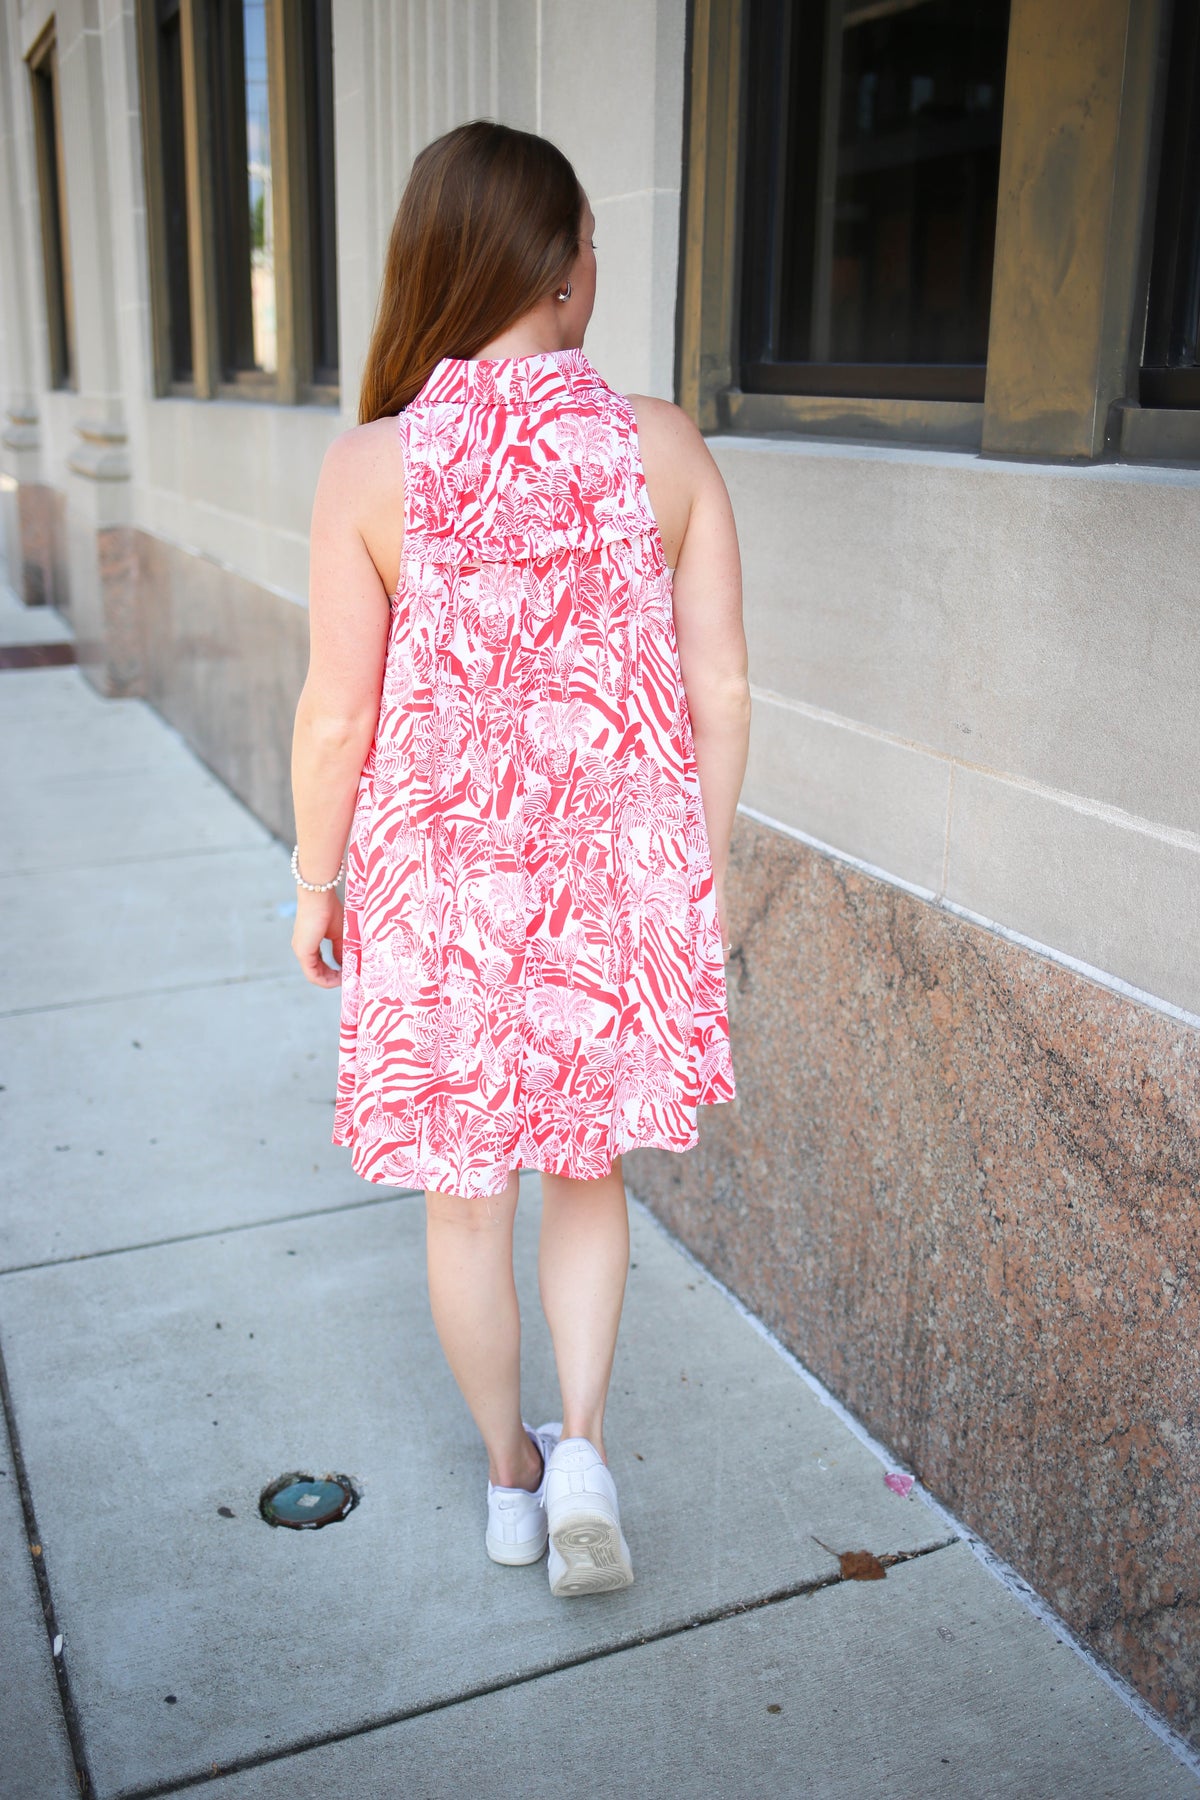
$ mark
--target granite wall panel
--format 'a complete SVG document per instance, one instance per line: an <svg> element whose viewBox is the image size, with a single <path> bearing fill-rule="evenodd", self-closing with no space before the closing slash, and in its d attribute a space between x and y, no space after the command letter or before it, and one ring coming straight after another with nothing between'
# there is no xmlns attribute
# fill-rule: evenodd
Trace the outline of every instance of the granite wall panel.
<svg viewBox="0 0 1200 1800"><path fill-rule="evenodd" d="M69 585L65 578L64 533L64 495L48 485L23 480L17 483L16 493L19 546L21 597L26 605L51 605L69 613Z"/></svg>
<svg viewBox="0 0 1200 1800"><path fill-rule="evenodd" d="M728 975L738 1099L701 1112L701 1145L683 1157L646 1149L625 1155L627 1183L927 1485L1047 1597L1075 1632L1182 1732L1200 1743L1200 1295L1200 1031L740 814L728 883L733 945ZM207 557L141 531L113 528L98 544L107 618L128 690L143 693L271 830L291 842L290 731L307 661L307 611Z"/></svg>
<svg viewBox="0 0 1200 1800"><path fill-rule="evenodd" d="M109 525L96 530L95 569L101 596L101 613L104 623L108 692L113 696L142 693L143 689L142 647L140 641L139 573L140 569L139 540L141 534L126 525Z"/></svg>
<svg viewBox="0 0 1200 1800"><path fill-rule="evenodd" d="M740 814L728 880L732 946L728 972L737 1099L700 1112L701 1144L684 1155L641 1149L623 1158L628 1185L939 1497L1030 1580L1080 1637L1182 1732L1200 1743L1200 1129L1200 1031Z"/></svg>
<svg viewBox="0 0 1200 1800"><path fill-rule="evenodd" d="M109 525L98 528L86 507L67 508L71 613L77 660L84 675L101 695L112 698L141 694L141 660L136 617L137 535L126 525Z"/></svg>
<svg viewBox="0 0 1200 1800"><path fill-rule="evenodd" d="M294 712L308 664L308 614L304 607L249 580L212 559L138 530L129 536L136 541L136 578L132 598L127 594L124 566L129 547L113 546L110 559L128 610L122 617L123 642L135 631L141 664L137 689L178 729L205 762L273 832L290 844L295 833L290 786L290 748Z"/></svg>

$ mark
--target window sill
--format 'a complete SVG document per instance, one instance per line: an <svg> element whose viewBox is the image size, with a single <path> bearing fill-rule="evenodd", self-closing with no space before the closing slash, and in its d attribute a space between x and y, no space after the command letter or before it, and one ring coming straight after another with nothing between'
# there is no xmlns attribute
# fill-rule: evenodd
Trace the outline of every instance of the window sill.
<svg viewBox="0 0 1200 1800"><path fill-rule="evenodd" d="M1147 408L1128 403L1114 408L1110 428L1110 437L1117 455L1123 460L1196 464L1200 462L1200 411L1181 408Z"/></svg>
<svg viewBox="0 0 1200 1800"><path fill-rule="evenodd" d="M298 404L336 408L340 406L341 393L339 384L323 383L313 383L306 389L302 388L298 398Z"/></svg>
<svg viewBox="0 0 1200 1800"><path fill-rule="evenodd" d="M163 391L153 396L157 400L190 400L207 407L229 402L237 406L245 404L276 407L282 410L294 411L297 407L313 407L336 412L340 403L340 392L338 388L320 386L301 391L294 400L282 400L273 392L244 388L240 385L224 383L220 385L216 393L210 396L199 396L193 383L173 382Z"/></svg>
<svg viewBox="0 0 1200 1800"><path fill-rule="evenodd" d="M734 387L716 394L720 430L757 436L772 432L880 443L927 445L979 451L982 439L984 405L978 402L816 395L748 393Z"/></svg>

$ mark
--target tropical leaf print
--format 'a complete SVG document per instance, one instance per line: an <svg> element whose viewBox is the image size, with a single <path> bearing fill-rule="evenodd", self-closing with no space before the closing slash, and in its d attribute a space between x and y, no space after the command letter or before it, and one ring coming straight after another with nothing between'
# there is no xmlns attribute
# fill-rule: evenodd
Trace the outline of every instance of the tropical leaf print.
<svg viewBox="0 0 1200 1800"><path fill-rule="evenodd" d="M608 421L602 414L573 411L563 413L559 419L557 436L560 454L570 462L577 464L587 485L602 481L616 462L618 447Z"/></svg>
<svg viewBox="0 0 1200 1800"><path fill-rule="evenodd" d="M592 718L589 706L581 699L545 700L533 705L526 717L526 730L532 745L531 755L536 766L552 777L566 775L573 753L589 746L591 740Z"/></svg>
<svg viewBox="0 0 1200 1800"><path fill-rule="evenodd" d="M527 564L522 569L525 585L527 603L531 622L540 625L554 616L555 600L558 578L556 569L552 564L548 567Z"/></svg>
<svg viewBox="0 0 1200 1800"><path fill-rule="evenodd" d="M548 1169L582 1178L603 1175L622 1151L644 1143L682 1151L697 1143L697 1107L735 1098L725 981L703 804L673 625L671 579L646 490L632 410L578 349L472 362L445 357L395 423L405 462L402 569L391 611L377 731L360 778L348 845L334 1141L350 1147L354 1169L371 1181L475 1196L501 1193L514 1168Z"/></svg>
<svg viewBox="0 0 1200 1800"><path fill-rule="evenodd" d="M502 649L511 643L515 623L518 618L522 584L519 571L510 564L488 560L481 565L464 595L462 610L462 622L467 632L491 650Z"/></svg>
<svg viewBox="0 0 1200 1800"><path fill-rule="evenodd" d="M544 986L529 991L527 995L527 1015L538 1047L564 1056L572 1054L582 1037L589 1033L598 1021L597 1004L584 992L563 987Z"/></svg>

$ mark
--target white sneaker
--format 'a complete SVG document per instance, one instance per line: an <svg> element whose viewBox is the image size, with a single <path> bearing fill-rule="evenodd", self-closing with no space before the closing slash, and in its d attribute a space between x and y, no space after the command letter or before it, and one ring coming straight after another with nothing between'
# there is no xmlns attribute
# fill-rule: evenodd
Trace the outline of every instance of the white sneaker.
<svg viewBox="0 0 1200 1800"><path fill-rule="evenodd" d="M548 1530L545 1503L546 1480L551 1456L561 1434L561 1422L548 1423L535 1428L522 1421L543 1458L542 1479L536 1491L487 1483L488 1523L485 1538L487 1552L493 1561L509 1565L521 1565L538 1561L547 1548Z"/></svg>
<svg viewBox="0 0 1200 1800"><path fill-rule="evenodd" d="M545 1486L545 1503L549 1535L549 1578L552 1595L567 1596L614 1590L630 1585L634 1579L628 1547L621 1531L615 1481L591 1440L576 1437L561 1439L548 1459Z"/></svg>

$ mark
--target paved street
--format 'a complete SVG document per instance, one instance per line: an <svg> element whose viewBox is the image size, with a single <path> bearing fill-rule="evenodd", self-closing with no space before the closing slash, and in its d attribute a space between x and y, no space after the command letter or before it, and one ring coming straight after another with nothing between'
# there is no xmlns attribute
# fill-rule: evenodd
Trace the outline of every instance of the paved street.
<svg viewBox="0 0 1200 1800"><path fill-rule="evenodd" d="M6 959L0 1018L4 1197L0 1215L0 1346L8 1433L0 1449L0 1611L5 1622L0 1791L5 1800L69 1800L81 1764L99 1800L182 1793L218 1800L572 1796L761 1796L1192 1800L1200 1782L1159 1733L984 1564L939 1508L885 1485L886 1464L635 1202L628 1296L609 1415L610 1452L637 1579L628 1591L569 1602L551 1600L544 1565L505 1570L483 1552L486 1457L443 1360L427 1310L422 1199L360 1182L330 1141L338 995L306 986L292 962L289 856L144 703L99 699L73 666L0 672L0 887ZM557 1417L552 1355L535 1297L539 1179L524 1175L518 1236L528 1417ZM270 1528L257 1512L261 1489L290 1470L349 1474L362 1498L344 1520L314 1532ZM0 596L0 644L62 635ZM886 1580L845 1580L825 1544L889 1558Z"/></svg>

